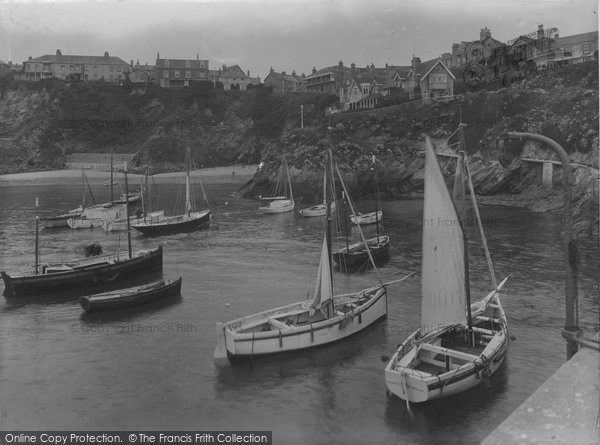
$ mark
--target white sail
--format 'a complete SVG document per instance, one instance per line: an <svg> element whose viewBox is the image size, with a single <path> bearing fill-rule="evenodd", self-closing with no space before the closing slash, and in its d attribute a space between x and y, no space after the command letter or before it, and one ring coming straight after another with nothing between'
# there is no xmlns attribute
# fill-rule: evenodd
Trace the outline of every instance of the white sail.
<svg viewBox="0 0 600 445"><path fill-rule="evenodd" d="M428 137L426 145L423 237L421 322L423 330L430 330L442 326L465 322L466 318L465 266L464 261L464 242L462 229L451 197L446 185L434 150Z"/></svg>
<svg viewBox="0 0 600 445"><path fill-rule="evenodd" d="M332 279L331 274L330 261L326 237L325 235L324 239L321 254L317 278L316 287L313 300L311 304L311 308L319 309L328 304L329 301L333 299Z"/></svg>

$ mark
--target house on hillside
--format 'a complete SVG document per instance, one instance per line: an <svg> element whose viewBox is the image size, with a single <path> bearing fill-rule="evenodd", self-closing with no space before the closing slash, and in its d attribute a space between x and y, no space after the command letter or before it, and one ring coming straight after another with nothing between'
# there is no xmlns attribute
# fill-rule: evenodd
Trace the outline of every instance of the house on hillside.
<svg viewBox="0 0 600 445"><path fill-rule="evenodd" d="M551 64L559 65L579 63L593 60L594 55L598 48L598 31L563 37L556 36L551 43L547 57L547 64ZM538 65L543 64L543 61L537 61Z"/></svg>
<svg viewBox="0 0 600 445"><path fill-rule="evenodd" d="M288 74L284 71L280 73L274 71L272 66L269 73L264 81L265 86L269 86L273 88L273 91L283 93L298 93L304 90L304 74L301 76L297 76L295 70L290 74Z"/></svg>
<svg viewBox="0 0 600 445"><path fill-rule="evenodd" d="M63 55L59 48L54 55L45 55L34 58L30 56L24 64L23 74L22 79L33 81L54 77L65 80L84 81L97 81L102 80L108 82L121 82L126 78L125 73L130 71L130 65L118 57L110 56L108 52L101 56Z"/></svg>
<svg viewBox="0 0 600 445"><path fill-rule="evenodd" d="M222 69L218 75L218 81L222 83L224 90L247 90L249 85L257 85L261 82L259 77L254 78L250 77L249 70L246 74L238 65L228 67L224 64Z"/></svg>
<svg viewBox="0 0 600 445"><path fill-rule="evenodd" d="M0 77L6 76L9 72L9 65L1 60L0 61Z"/></svg>
<svg viewBox="0 0 600 445"><path fill-rule="evenodd" d="M322 93L339 94L339 90L345 85L345 81L351 78L350 68L344 66L342 61L339 61L338 65L324 68L317 71L314 66L310 75L305 76L304 83L305 92Z"/></svg>
<svg viewBox="0 0 600 445"><path fill-rule="evenodd" d="M154 75L161 87L185 87L190 86L190 82L209 81L209 60L199 59L198 53L196 59L168 59L160 58L160 54L157 52Z"/></svg>
<svg viewBox="0 0 600 445"><path fill-rule="evenodd" d="M453 96L454 92L454 82L456 78L446 65L439 58L424 74L420 76L419 81L421 96L423 100L428 100L432 98L449 97Z"/></svg>
<svg viewBox="0 0 600 445"><path fill-rule="evenodd" d="M149 65L147 64L141 65L138 60L135 65L131 61L131 71L129 74L129 78L132 83L137 84L151 84L156 83L156 70L154 65Z"/></svg>

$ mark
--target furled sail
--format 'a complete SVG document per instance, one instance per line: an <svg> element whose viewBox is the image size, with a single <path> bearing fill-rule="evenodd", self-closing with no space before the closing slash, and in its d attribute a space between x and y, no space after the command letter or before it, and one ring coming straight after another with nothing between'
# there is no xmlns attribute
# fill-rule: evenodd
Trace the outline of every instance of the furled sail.
<svg viewBox="0 0 600 445"><path fill-rule="evenodd" d="M326 306L333 297L332 281L329 255L326 237L324 237L320 260L315 292L311 307L315 309L319 309L324 306Z"/></svg>
<svg viewBox="0 0 600 445"><path fill-rule="evenodd" d="M445 182L435 152L428 137L426 143L424 207L423 236L421 324L423 330L428 331L443 326L466 322L465 310L466 304L464 250L464 242L462 228L451 197Z"/></svg>
<svg viewBox="0 0 600 445"><path fill-rule="evenodd" d="M452 195L459 216L464 225L466 222L466 210L465 187L464 164L465 160L464 159L462 151L456 160L456 166L454 178L453 191Z"/></svg>

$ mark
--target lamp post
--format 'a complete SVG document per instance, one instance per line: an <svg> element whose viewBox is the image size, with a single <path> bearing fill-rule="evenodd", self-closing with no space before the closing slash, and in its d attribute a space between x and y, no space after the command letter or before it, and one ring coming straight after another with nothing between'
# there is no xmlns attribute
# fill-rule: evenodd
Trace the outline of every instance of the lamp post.
<svg viewBox="0 0 600 445"><path fill-rule="evenodd" d="M503 139L531 140L548 146L559 156L563 169L563 234L565 269L566 274L565 278L566 290L565 312L566 316L565 325L561 335L567 340L567 359L571 358L578 350L578 344L576 340L579 329L576 311L578 290L577 285L577 279L578 255L577 242L573 234L572 227L571 202L572 173L570 163L566 152L557 142L543 135L523 132L508 132L501 135Z"/></svg>

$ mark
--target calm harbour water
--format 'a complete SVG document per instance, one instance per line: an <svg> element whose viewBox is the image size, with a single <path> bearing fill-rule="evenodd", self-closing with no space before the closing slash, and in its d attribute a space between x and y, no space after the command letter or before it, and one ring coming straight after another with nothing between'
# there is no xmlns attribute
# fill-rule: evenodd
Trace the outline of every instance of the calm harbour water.
<svg viewBox="0 0 600 445"><path fill-rule="evenodd" d="M559 333L564 323L564 271L559 216L516 208L483 205L481 211L498 278L511 274L503 295L512 340L506 363L490 382L464 394L414 408L411 417L404 401L386 394L383 359L419 324L420 278L389 287L389 318L362 334L335 345L282 358L264 359L219 371L211 360L216 339L215 323L306 298L313 293L324 221L292 214L260 215L257 202L231 196L239 184L206 185L214 212L211 229L154 239L133 235L133 249L147 249L163 244L165 277L183 276L182 296L140 310L85 318L77 301L16 304L0 303L0 387L2 392L0 428L7 430L212 429L273 430L274 443L350 443L465 444L480 442L566 360L566 346ZM78 184L66 184L47 186L0 186L0 269L15 273L31 270L34 257L34 198L39 196L41 215L75 207L81 198ZM391 260L379 271L384 282L420 270L421 200L382 202L386 233L391 234ZM98 240L108 253L118 245L126 251L125 235L106 234L99 229L77 231L44 229L40 235L41 261L81 257L84 245ZM581 243L579 322L589 330L598 329L597 277L599 266L597 244L590 240ZM352 275L334 274L336 292L346 292L375 284L374 271ZM471 276L474 296L486 293L485 275L487 268L481 249L473 249ZM160 199L170 213L179 185L160 185ZM371 211L371 202L358 202L361 211ZM96 184L95 191L106 194L107 190Z"/></svg>

